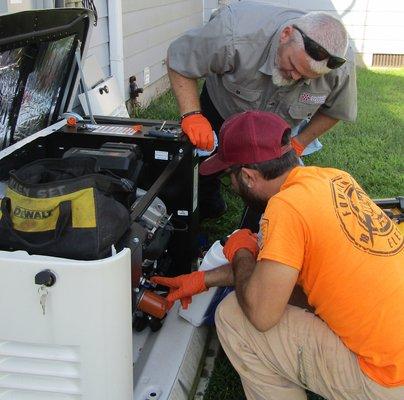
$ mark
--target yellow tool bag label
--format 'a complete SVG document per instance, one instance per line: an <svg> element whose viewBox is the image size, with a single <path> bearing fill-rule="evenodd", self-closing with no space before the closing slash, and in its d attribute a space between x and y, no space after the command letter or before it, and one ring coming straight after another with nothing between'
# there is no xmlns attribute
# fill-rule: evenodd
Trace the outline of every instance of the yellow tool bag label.
<svg viewBox="0 0 404 400"><path fill-rule="evenodd" d="M60 215L60 203L68 201L71 202L71 207L72 227L77 228L96 228L96 216L94 188L88 188L64 195L48 198L34 198L21 195L8 187L6 195L11 201L10 212L13 224L15 230L25 232L42 232L54 230Z"/></svg>
<svg viewBox="0 0 404 400"><path fill-rule="evenodd" d="M111 252L111 246L117 242L129 227L129 213L125 206L114 198L114 194L128 191L127 187L117 178L98 173L95 158L72 158L62 159L44 159L33 162L11 173L5 198L1 199L0 218L0 247L4 250L25 250L32 254L42 254L77 259L98 259L108 256Z"/></svg>

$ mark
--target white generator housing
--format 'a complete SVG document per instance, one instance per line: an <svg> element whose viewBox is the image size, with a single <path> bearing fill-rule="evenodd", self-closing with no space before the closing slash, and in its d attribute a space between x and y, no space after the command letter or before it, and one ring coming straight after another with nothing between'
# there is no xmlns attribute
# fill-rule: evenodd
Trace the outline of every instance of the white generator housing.
<svg viewBox="0 0 404 400"><path fill-rule="evenodd" d="M65 400L92 399L103 400L132 398L133 387L130 267L130 251L126 249L111 257L97 261L76 261L43 256L31 256L22 251L12 252L0 252L0 279L2 286L0 293L0 316L1 324L0 347L0 399L5 400ZM48 289L44 315L40 302L40 294L34 282L35 274L48 268L56 275L56 283Z"/></svg>

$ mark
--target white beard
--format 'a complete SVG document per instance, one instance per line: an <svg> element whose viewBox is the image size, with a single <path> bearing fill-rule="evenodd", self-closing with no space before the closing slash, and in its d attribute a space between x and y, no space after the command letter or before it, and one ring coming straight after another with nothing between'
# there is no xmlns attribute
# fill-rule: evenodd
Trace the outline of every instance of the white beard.
<svg viewBox="0 0 404 400"><path fill-rule="evenodd" d="M275 66L273 69L272 74L272 80L275 85L281 87L294 85L293 84L296 82L292 79L288 79L283 77L280 70Z"/></svg>

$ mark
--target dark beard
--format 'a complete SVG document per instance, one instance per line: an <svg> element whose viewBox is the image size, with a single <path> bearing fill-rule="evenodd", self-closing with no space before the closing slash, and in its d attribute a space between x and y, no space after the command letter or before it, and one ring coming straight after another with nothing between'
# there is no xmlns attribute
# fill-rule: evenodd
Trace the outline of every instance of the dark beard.
<svg viewBox="0 0 404 400"><path fill-rule="evenodd" d="M265 210L267 205L267 201L261 199L256 196L257 195L252 194L247 185L245 185L241 178L240 174L237 174L236 177L238 183L239 189L239 195L247 206L253 210L258 212L259 213L263 213Z"/></svg>

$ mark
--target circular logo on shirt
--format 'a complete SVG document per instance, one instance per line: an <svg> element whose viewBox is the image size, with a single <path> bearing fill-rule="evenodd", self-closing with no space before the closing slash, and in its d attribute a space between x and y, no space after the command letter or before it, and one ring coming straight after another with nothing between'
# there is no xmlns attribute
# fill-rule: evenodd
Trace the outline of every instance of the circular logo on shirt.
<svg viewBox="0 0 404 400"><path fill-rule="evenodd" d="M396 254L403 248L404 242L404 237L399 231L397 225L374 203L357 183L350 177L346 175L340 175L331 180L331 185L334 199L334 206L342 228L348 239L358 248L369 253L377 255L388 256Z"/></svg>

